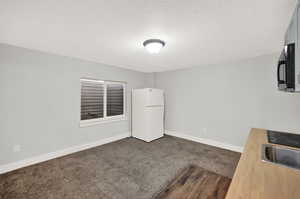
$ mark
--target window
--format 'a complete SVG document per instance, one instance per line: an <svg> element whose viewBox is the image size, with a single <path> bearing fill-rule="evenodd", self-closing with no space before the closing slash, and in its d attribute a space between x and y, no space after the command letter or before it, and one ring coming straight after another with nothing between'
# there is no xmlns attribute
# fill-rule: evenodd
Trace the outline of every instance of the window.
<svg viewBox="0 0 300 199"><path fill-rule="evenodd" d="M96 80L90 79L80 79L81 87L81 120L80 125L83 126L90 125L96 123L115 120L120 120L125 119L125 83L117 82Z"/></svg>
<svg viewBox="0 0 300 199"><path fill-rule="evenodd" d="M81 120L87 120L99 118L103 118L104 116L104 83L101 81L82 80L84 79L81 80Z"/></svg>
<svg viewBox="0 0 300 199"><path fill-rule="evenodd" d="M114 83L108 83L106 86L107 92L106 96L107 100L106 99L107 109L107 116L111 116L122 115L124 114L124 88L122 84Z"/></svg>

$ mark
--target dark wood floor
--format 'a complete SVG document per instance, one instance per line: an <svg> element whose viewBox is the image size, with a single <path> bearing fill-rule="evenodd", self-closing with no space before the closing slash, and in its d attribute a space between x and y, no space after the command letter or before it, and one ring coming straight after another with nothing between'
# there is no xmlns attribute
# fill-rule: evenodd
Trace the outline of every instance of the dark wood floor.
<svg viewBox="0 0 300 199"><path fill-rule="evenodd" d="M231 182L231 179L209 171L199 167L191 165L180 172L174 180L169 183L167 187L158 194L154 199L224 199L226 195L228 189Z"/></svg>

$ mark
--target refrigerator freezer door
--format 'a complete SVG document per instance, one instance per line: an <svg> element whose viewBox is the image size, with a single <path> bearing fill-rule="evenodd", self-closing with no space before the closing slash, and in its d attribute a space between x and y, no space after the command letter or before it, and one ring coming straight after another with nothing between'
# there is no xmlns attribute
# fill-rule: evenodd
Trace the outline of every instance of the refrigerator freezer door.
<svg viewBox="0 0 300 199"><path fill-rule="evenodd" d="M146 100L147 98L146 106L163 106L164 104L164 99L163 90L158 89L154 89L151 88L147 89L147 95Z"/></svg>
<svg viewBox="0 0 300 199"><path fill-rule="evenodd" d="M157 139L163 136L164 132L164 107L162 106L157 106L153 107L147 107L146 110L146 114L148 118L148 126L147 130L148 132L148 136L149 136L147 141L151 141L155 139Z"/></svg>

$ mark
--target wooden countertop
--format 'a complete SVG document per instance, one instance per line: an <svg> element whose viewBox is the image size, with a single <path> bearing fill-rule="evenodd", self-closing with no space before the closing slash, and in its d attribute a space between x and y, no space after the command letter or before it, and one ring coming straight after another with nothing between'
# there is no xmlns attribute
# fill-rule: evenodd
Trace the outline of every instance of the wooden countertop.
<svg viewBox="0 0 300 199"><path fill-rule="evenodd" d="M225 199L300 199L300 170L297 170L266 162L261 161L261 145L267 143L268 143L267 138L266 130L260 129L252 129L249 135L243 154L242 154L234 175L233 179Z"/></svg>

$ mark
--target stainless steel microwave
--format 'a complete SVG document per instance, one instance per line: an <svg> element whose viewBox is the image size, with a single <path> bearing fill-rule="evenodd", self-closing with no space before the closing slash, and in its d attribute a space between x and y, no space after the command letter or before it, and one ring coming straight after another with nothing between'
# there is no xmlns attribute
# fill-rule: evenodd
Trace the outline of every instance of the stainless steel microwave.
<svg viewBox="0 0 300 199"><path fill-rule="evenodd" d="M282 91L291 92L295 92L296 90L296 82L297 76L296 78L295 63L295 43L291 43L286 45L285 45L278 62L277 71L277 77L278 89Z"/></svg>

